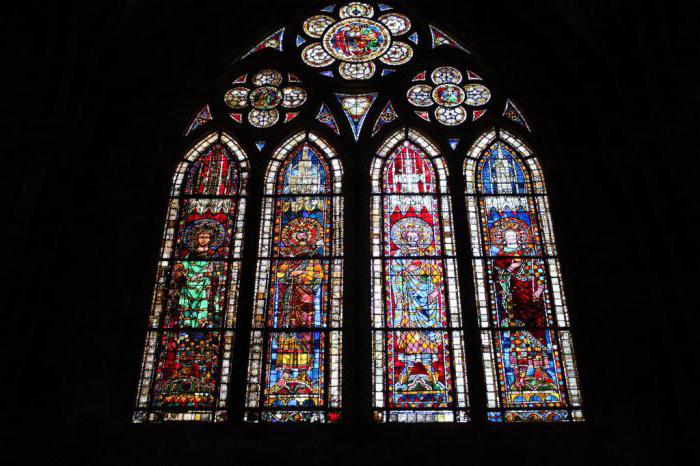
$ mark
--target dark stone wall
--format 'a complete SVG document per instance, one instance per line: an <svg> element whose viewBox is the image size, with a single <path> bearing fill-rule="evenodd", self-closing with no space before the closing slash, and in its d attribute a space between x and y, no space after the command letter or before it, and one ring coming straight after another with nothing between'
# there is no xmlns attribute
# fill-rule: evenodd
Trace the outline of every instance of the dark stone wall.
<svg viewBox="0 0 700 466"><path fill-rule="evenodd" d="M683 425L698 413L691 378L698 374L691 314L696 307L694 268L697 173L697 87L690 67L697 59L697 35L683 6L659 2L651 8L625 2L419 1L410 3L425 19L455 32L481 56L491 75L518 100L533 126L548 185L570 309L588 422L578 425L489 425L484 421L480 363L472 337L469 365L475 421L466 425L373 425L367 420L367 323L361 307L350 320L351 353L346 360L347 423L329 426L259 426L239 422L243 383L234 383L230 422L222 425L131 425L130 420L138 378L146 317L172 170L181 150L181 135L192 115L231 67L231 60L260 39L261 35L296 16L304 2L122 1L19 2L2 14L5 54L4 147L0 168L7 191L2 304L4 317L3 410L12 434L0 443L10 458L44 457L44 464L328 464L332 462L443 464L670 464L690 449L690 435ZM360 184L349 190L348 217L366 218ZM355 267L346 294L367 295L361 267ZM243 375L245 350L238 346L234 374ZM475 326L474 304L462 310L469 325ZM471 303L471 283L467 274L462 292ZM251 261L256 244L246 244L246 260ZM462 229L464 216L457 211L454 222Z"/></svg>

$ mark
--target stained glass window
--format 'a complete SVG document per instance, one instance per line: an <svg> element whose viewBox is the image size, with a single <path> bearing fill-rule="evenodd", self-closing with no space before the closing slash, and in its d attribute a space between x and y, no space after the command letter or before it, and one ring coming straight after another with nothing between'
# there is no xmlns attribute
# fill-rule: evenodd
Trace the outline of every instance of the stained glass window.
<svg viewBox="0 0 700 466"><path fill-rule="evenodd" d="M190 421L221 421L225 420L230 366L235 327L248 165L245 153L238 143L225 133L213 132L194 145L178 166L173 181L150 315L140 382L133 422Z"/></svg>
<svg viewBox="0 0 700 466"><path fill-rule="evenodd" d="M342 303L342 235L343 201L341 194L342 167L334 150L322 139L313 133L299 132L288 139L274 152L266 173L258 255L258 262L250 348L245 420L257 422L333 422L339 419L341 405Z"/></svg>
<svg viewBox="0 0 700 466"><path fill-rule="evenodd" d="M338 62L338 72L345 80L367 80L374 76L378 65L394 67L408 63L413 56L413 48L401 40L412 28L410 19L405 15L395 12L379 15L369 3L351 2L340 7L337 12L337 17L326 14L320 14L309 17L303 22L303 31L310 41L301 51L301 59L309 66L315 68L326 68ZM323 12L333 14L335 8L324 8ZM303 38L296 45L300 45L306 42ZM386 68L382 71L394 71L394 68Z"/></svg>
<svg viewBox="0 0 700 466"><path fill-rule="evenodd" d="M371 306L372 318L373 396L374 419L381 422L462 422L468 420L468 407L464 349L450 197L447 181L447 168L442 157L434 145L414 130L400 129L389 136L378 151L371 168L372 198L371 211L372 285Z"/></svg>
<svg viewBox="0 0 700 466"><path fill-rule="evenodd" d="M568 315L542 171L532 151L514 135L502 129L493 129L481 136L470 149L464 167L476 296L486 377L488 417L493 422L541 421L583 421L578 381Z"/></svg>
<svg viewBox="0 0 700 466"><path fill-rule="evenodd" d="M471 80L482 80L479 76L467 70L464 78L462 73L456 68L449 66L441 66L434 69L430 75L431 80L434 85L427 83L425 72L413 78L412 82L425 81L424 83L411 85L406 94L406 98L413 106L426 108L435 105L433 113L436 120L447 126L456 126L467 121L471 107L480 107L486 105L492 97L489 89L481 83L465 82ZM477 119L486 111L474 109L472 115L472 122ZM423 119L430 121L427 111L415 112Z"/></svg>

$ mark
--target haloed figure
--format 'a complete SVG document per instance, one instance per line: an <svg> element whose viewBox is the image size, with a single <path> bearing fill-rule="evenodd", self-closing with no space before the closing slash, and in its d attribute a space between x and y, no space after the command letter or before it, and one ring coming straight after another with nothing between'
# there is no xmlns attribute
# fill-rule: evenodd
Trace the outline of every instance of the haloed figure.
<svg viewBox="0 0 700 466"><path fill-rule="evenodd" d="M541 327L545 326L543 293L545 288L536 275L535 266L536 259L524 257L532 255L533 251L519 241L519 233L514 230L506 230L503 235L503 245L494 249L496 259L494 264L498 272L497 287L499 302L503 316L507 318L510 325L534 327Z"/></svg>

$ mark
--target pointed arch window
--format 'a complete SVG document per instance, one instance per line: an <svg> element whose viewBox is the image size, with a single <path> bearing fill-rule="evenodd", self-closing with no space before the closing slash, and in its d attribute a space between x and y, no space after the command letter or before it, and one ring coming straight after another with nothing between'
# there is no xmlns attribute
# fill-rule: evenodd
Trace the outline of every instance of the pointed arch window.
<svg viewBox="0 0 700 466"><path fill-rule="evenodd" d="M480 136L470 150L464 164L476 296L486 376L488 419L495 422L583 420L580 395L567 309L543 176L538 161L530 149L517 136L502 129L493 129Z"/></svg>
<svg viewBox="0 0 700 466"><path fill-rule="evenodd" d="M387 138L378 151L371 166L372 203L371 207L372 289L371 295L373 378L373 403L375 420L382 422L462 422L468 420L467 383L451 207L446 166L436 147L413 129L400 129Z"/></svg>
<svg viewBox="0 0 700 466"><path fill-rule="evenodd" d="M225 420L231 356L234 336L248 171L248 161L242 147L225 132L212 132L196 143L179 164L174 175L150 315L135 413L133 422L188 421L221 421Z"/></svg>
<svg viewBox="0 0 700 466"><path fill-rule="evenodd" d="M246 420L269 422L333 422L339 419L341 404L342 303L343 201L341 193L342 167L334 150L322 139L312 132L300 132L287 139L274 153L266 171L264 193L250 350L246 402Z"/></svg>

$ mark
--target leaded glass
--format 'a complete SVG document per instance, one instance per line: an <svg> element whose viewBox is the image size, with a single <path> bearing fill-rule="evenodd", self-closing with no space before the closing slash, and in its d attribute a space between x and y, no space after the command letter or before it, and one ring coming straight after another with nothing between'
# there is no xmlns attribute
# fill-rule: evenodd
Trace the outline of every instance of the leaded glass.
<svg viewBox="0 0 700 466"><path fill-rule="evenodd" d="M174 177L149 321L141 377L133 422L189 421L221 421L225 419L231 357L235 326L248 168L246 156L239 144L225 133L211 133L195 144L179 164Z"/></svg>
<svg viewBox="0 0 700 466"><path fill-rule="evenodd" d="M476 106L481 106L486 104L490 99L491 95L489 90L487 87L480 84L469 84L464 86L464 89L466 93L466 101L467 105Z"/></svg>
<svg viewBox="0 0 700 466"><path fill-rule="evenodd" d="M266 49L272 49L281 52L283 51L283 40L285 28L281 28L267 37L248 52L241 58L243 58Z"/></svg>
<svg viewBox="0 0 700 466"><path fill-rule="evenodd" d="M379 58L385 64L397 66L407 63L413 57L413 49L407 44L399 42L395 42L387 51L386 53Z"/></svg>
<svg viewBox="0 0 700 466"><path fill-rule="evenodd" d="M413 57L413 49L408 43L397 41L396 37L407 33L412 28L409 18L399 13L391 13L383 15L378 19L373 19L374 9L371 5L358 2L351 2L339 8L337 17L326 15L315 15L306 19L303 24L303 31L312 41L301 52L301 58L307 65L317 68L323 68L337 62L340 75L347 80L365 80L375 76L376 68L375 59L391 66L397 66L407 63ZM383 69L381 75L389 74L393 70ZM332 77L332 72L327 70L320 73ZM334 10L320 10L330 14ZM301 44L305 42L303 38L296 43Z"/></svg>
<svg viewBox="0 0 700 466"><path fill-rule="evenodd" d="M466 107L486 106L492 95L487 87L479 83L469 83L460 88L459 84L463 82L463 74L457 69L450 66L440 66L433 70L430 75L433 85L427 83L415 84L408 88L406 95L407 100L414 106L426 108L435 106L433 114L437 121L447 126L457 126L468 120L469 112ZM473 109L472 114L472 122L484 115L486 109ZM414 112L423 120L430 121L429 112L420 110ZM426 80L426 72L421 72L413 78L412 82ZM467 76L469 80L482 80L479 76L467 70Z"/></svg>
<svg viewBox="0 0 700 466"><path fill-rule="evenodd" d="M320 38L324 30L336 21L333 18L326 15L316 15L309 18L304 22L303 26L304 32L308 35L313 38Z"/></svg>
<svg viewBox="0 0 700 466"><path fill-rule="evenodd" d="M539 165L531 150L515 136L503 130L494 129L481 136L470 149L464 167L466 180L475 285L486 377L489 420L495 422L584 420L580 410L581 401L569 328L568 316L544 183Z"/></svg>
<svg viewBox="0 0 700 466"><path fill-rule="evenodd" d="M411 27L411 23L408 17L404 15L396 13L389 13L379 17L379 21L383 23L394 35L400 35L404 34L409 31Z"/></svg>
<svg viewBox="0 0 700 466"><path fill-rule="evenodd" d="M274 153L267 170L263 203L249 362L245 420L256 422L335 422L340 416L341 397L342 263L342 199L340 192L342 173L339 160L328 144L313 133L299 132L283 142Z"/></svg>
<svg viewBox="0 0 700 466"><path fill-rule="evenodd" d="M349 80L362 80L371 78L374 74L376 69L374 62L353 63L345 62L339 65L339 72L342 77Z"/></svg>
<svg viewBox="0 0 700 466"><path fill-rule="evenodd" d="M292 73L287 73L287 82L296 84L282 87L284 79L281 72L271 69L263 69L254 73L250 81L254 89L243 86L237 86L227 91L224 96L224 101L228 107L242 111L249 109L247 119L250 124L257 128L268 128L276 124L282 115L284 124L298 116L299 112L285 112L286 109L293 109L301 107L307 101L307 93L299 84L301 80ZM229 113L231 119L239 124L243 121L243 113ZM247 73L235 80L235 84L244 84L247 80Z"/></svg>
<svg viewBox="0 0 700 466"><path fill-rule="evenodd" d="M465 121L467 115L466 110L462 107L446 108L448 107L437 107L435 110L435 118L441 123L445 125L452 126L458 125Z"/></svg>
<svg viewBox="0 0 700 466"><path fill-rule="evenodd" d="M451 199L447 185L447 168L435 146L414 130L400 129L387 138L378 151L371 168L372 191L371 220L372 261L371 268L372 292L373 403L375 420L382 422L462 422L468 419L468 408L464 351L451 210Z"/></svg>
<svg viewBox="0 0 700 466"><path fill-rule="evenodd" d="M209 106L210 105L205 105L197 114L192 121L185 134L186 137L195 130L213 120Z"/></svg>

